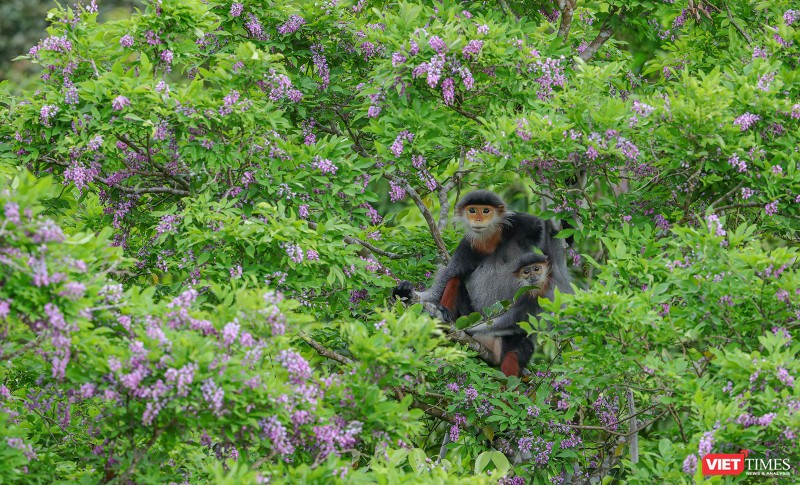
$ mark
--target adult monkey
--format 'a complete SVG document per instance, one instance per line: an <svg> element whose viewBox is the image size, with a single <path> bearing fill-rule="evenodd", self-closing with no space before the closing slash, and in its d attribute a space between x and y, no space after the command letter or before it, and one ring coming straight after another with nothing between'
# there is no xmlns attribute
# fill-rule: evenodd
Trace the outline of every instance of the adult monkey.
<svg viewBox="0 0 800 485"><path fill-rule="evenodd" d="M550 273L551 283L544 297L553 299L555 287L564 293L573 293L566 265L566 258L563 241L553 238L556 231L552 224L526 213L516 213L507 211L501 198L491 191L479 190L468 194L459 201L455 210L455 218L462 221L467 232L446 267L438 272L433 284L427 291L415 294L421 303L431 303L438 306L443 320L453 321L459 317L492 305L500 300L512 300L518 287L518 280L512 277L520 257L531 252L532 247L539 247L550 263ZM401 299L414 300L415 293L410 282L402 281L392 294ZM506 356L512 357L514 352L507 352Z"/></svg>

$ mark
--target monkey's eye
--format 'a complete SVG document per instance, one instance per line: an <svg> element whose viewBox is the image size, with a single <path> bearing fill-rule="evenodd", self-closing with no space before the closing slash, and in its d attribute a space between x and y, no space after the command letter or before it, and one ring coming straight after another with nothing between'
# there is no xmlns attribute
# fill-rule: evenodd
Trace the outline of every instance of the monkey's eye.
<svg viewBox="0 0 800 485"><path fill-rule="evenodd" d="M541 267L540 266L536 266L532 269L536 272L540 272L541 271Z"/></svg>
<svg viewBox="0 0 800 485"><path fill-rule="evenodd" d="M469 213L474 214L476 213L476 209L471 207L469 209Z"/></svg>
<svg viewBox="0 0 800 485"><path fill-rule="evenodd" d="M484 214L486 214L490 213L490 209L488 208L484 208L483 211Z"/></svg>
<svg viewBox="0 0 800 485"><path fill-rule="evenodd" d="M530 274L530 270L528 269L524 269L523 272L524 275L528 275Z"/></svg>

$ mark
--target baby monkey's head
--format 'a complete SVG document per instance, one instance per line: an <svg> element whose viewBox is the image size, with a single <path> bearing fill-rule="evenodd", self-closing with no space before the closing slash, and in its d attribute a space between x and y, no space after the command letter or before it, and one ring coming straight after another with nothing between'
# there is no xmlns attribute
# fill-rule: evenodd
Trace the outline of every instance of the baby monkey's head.
<svg viewBox="0 0 800 485"><path fill-rule="evenodd" d="M547 289L549 282L549 278L550 268L548 258L543 254L528 253L519 258L514 275L518 282L518 287L531 286L538 288L537 293L541 294Z"/></svg>

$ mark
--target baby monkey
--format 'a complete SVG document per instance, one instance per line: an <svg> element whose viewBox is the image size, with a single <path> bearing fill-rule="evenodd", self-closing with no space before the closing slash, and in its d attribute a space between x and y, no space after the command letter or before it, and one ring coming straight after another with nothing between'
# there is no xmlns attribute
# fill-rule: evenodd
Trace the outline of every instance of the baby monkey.
<svg viewBox="0 0 800 485"><path fill-rule="evenodd" d="M539 296L545 297L550 287L550 266L547 256L540 254L528 253L519 258L513 275L518 288L531 287L515 301L508 311L489 324L483 323L465 331L492 352L495 365L499 365L503 373L507 376L515 375L520 376L530 360L533 352L533 344L527 333L517 323L527 321L531 315L536 315L542 311L538 301Z"/></svg>

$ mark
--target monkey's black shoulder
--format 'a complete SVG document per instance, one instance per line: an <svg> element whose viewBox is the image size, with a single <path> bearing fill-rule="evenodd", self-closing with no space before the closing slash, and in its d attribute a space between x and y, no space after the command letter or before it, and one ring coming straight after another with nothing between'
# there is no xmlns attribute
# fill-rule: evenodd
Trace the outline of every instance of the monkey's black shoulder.
<svg viewBox="0 0 800 485"><path fill-rule="evenodd" d="M514 213L508 216L504 229L503 239L507 241L513 240L520 243L525 243L538 245L541 240L545 230L543 222L540 218L527 213Z"/></svg>

